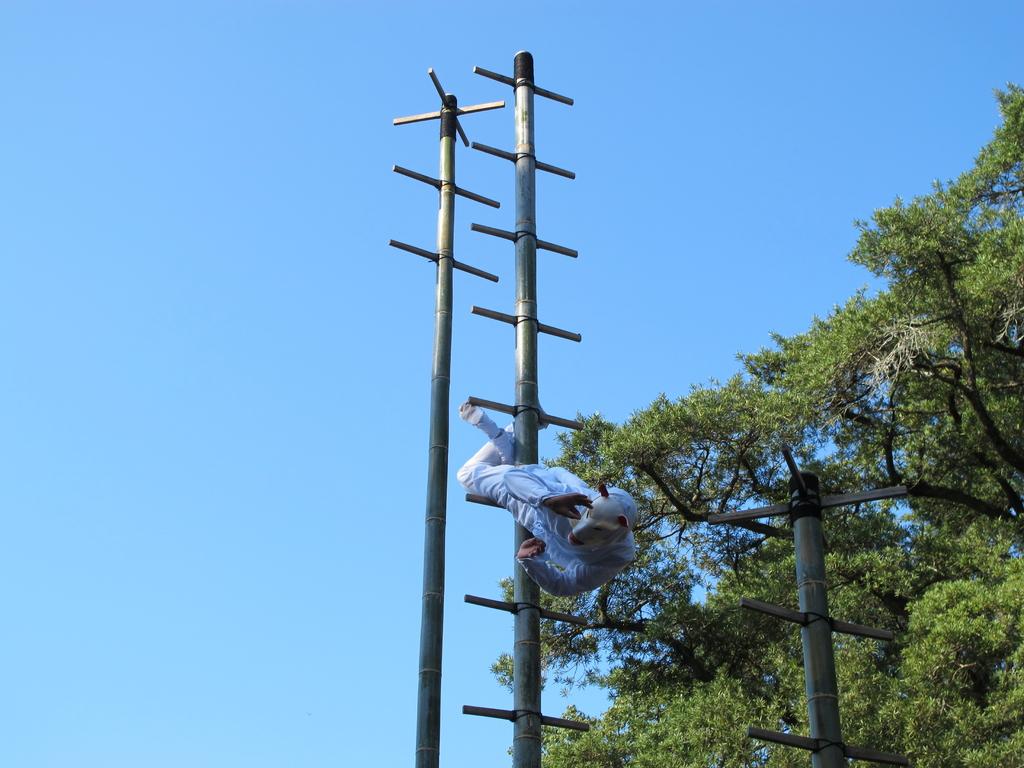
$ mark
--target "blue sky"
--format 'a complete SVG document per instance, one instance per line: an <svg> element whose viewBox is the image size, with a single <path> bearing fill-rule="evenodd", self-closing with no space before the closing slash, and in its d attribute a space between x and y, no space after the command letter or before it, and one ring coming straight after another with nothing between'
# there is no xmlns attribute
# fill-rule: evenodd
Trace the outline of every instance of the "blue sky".
<svg viewBox="0 0 1024 768"><path fill-rule="evenodd" d="M0 764L14 768L66 768L399 765L412 762L434 281L430 263L386 247L389 237L433 248L437 193L390 172L392 163L437 175L437 124L391 127L392 117L436 109L428 66L464 104L511 98L511 90L471 74L474 65L510 74L515 51L534 52L538 85L575 97L576 107L537 100L538 158L577 171L576 182L543 175L538 182L539 237L579 249L579 260L540 253L540 320L584 333L582 346L545 336L540 345L541 398L551 414L601 413L619 421L663 391L672 397L737 370L735 354L769 344L771 332L794 333L868 282L868 274L844 260L856 237L852 221L965 170L998 121L992 90L1022 79L1020 3L806 3L542 4L303 2L0 3L0 428L0 723ZM467 505L450 481L442 766L502 764L512 732L506 723L461 716L460 705L511 706L487 668L512 642L509 617L461 603L464 592L493 596L512 567L512 524L500 511ZM459 148L458 184L503 202L500 212L460 199L456 216L456 257L502 276L498 286L457 274L452 403L469 394L509 402L514 376L511 331L467 312L471 304L511 311L512 246L468 231L471 221L512 229L512 165ZM513 130L511 108L464 119L470 139L509 149ZM569 702L599 713L601 693L548 691L544 710L557 715ZM475 449L478 435L452 415L452 469ZM545 433L541 452L554 454L554 435Z"/></svg>

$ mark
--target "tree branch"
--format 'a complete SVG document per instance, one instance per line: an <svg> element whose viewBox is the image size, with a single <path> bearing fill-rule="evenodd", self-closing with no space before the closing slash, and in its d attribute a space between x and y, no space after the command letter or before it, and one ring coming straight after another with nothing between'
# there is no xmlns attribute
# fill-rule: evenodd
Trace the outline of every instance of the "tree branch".
<svg viewBox="0 0 1024 768"><path fill-rule="evenodd" d="M923 480L919 480L908 487L909 495L913 497L932 498L959 504L994 519L1005 519L1009 517L1007 510L998 506L972 496L958 489L934 485Z"/></svg>
<svg viewBox="0 0 1024 768"><path fill-rule="evenodd" d="M989 348L1014 356L1024 358L1024 347L1015 347L997 342L984 341L983 345Z"/></svg>
<svg viewBox="0 0 1024 768"><path fill-rule="evenodd" d="M640 464L638 468L649 477L672 504L675 508L687 521L694 522L702 522L706 519L703 516L696 514L684 503L680 500L668 485L654 470L649 464Z"/></svg>

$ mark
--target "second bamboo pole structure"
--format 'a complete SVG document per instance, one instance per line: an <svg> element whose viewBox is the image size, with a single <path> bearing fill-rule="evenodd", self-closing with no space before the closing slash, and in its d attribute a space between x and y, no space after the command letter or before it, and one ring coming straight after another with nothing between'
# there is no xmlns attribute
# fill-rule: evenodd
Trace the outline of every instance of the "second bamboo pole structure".
<svg viewBox="0 0 1024 768"><path fill-rule="evenodd" d="M442 659L445 544L452 330L452 298L456 107L455 97L447 95L440 117L440 169L439 206L437 230L437 267L433 361L432 365L427 496L425 523L424 559L418 695L416 768L438 768L439 762L441 678Z"/></svg>
<svg viewBox="0 0 1024 768"><path fill-rule="evenodd" d="M828 610L825 574L824 542L818 477L810 472L795 472L789 484L791 495L791 515L794 537L799 609L811 619L801 630L810 737L825 745L811 753L812 768L843 768L846 764L839 717L838 692L831 627Z"/></svg>
<svg viewBox="0 0 1024 768"><path fill-rule="evenodd" d="M515 313L517 317L515 366L516 382L515 450L517 464L533 464L538 462L538 434L540 407L538 390L537 353L536 201L535 190L536 160L534 142L534 72L532 55L524 51L516 54L514 60L515 96L515 184L516 220L515 263L516 285ZM519 609L515 616L514 675L514 707L516 711L513 747L513 768L541 768L541 660L539 610L540 590L523 569L516 567L514 579L514 600ZM516 523L515 550L533 534Z"/></svg>

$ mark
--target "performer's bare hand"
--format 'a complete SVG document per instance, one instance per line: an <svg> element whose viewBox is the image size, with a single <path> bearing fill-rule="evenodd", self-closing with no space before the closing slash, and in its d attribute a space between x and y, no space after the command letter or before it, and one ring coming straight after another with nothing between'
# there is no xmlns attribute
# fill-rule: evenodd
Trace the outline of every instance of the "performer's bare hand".
<svg viewBox="0 0 1024 768"><path fill-rule="evenodd" d="M592 506L590 500L585 494L579 493L570 493L550 497L544 500L543 504L556 514L575 520L581 519L581 514L577 511L575 507L581 505L585 506L589 508Z"/></svg>
<svg viewBox="0 0 1024 768"><path fill-rule="evenodd" d="M543 540L536 538L529 538L522 543L516 557L521 559L533 557L540 554L545 551L546 545Z"/></svg>

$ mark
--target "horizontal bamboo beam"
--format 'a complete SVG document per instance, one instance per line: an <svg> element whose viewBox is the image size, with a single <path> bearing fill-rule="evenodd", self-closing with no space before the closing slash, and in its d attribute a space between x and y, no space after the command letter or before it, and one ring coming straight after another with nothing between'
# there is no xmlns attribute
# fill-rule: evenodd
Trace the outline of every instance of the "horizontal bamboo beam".
<svg viewBox="0 0 1024 768"><path fill-rule="evenodd" d="M846 494L823 497L821 501L821 507L826 508L861 503L865 502L906 496L909 490L904 486L893 486L884 488Z"/></svg>
<svg viewBox="0 0 1024 768"><path fill-rule="evenodd" d="M802 625L806 624L806 614L781 606L745 597L741 597L739 607L759 612L794 623Z"/></svg>
<svg viewBox="0 0 1024 768"><path fill-rule="evenodd" d="M398 165L394 165L392 170L396 173L432 186L437 189L441 188L442 184L441 180L411 170ZM472 192L453 184L451 186L455 194L495 208L500 208L500 202Z"/></svg>
<svg viewBox="0 0 1024 768"><path fill-rule="evenodd" d="M393 239L389 241L389 246L417 255L437 263L439 258L437 253L401 242ZM498 276L452 259L452 266L456 269L488 280L494 282L499 282Z"/></svg>
<svg viewBox="0 0 1024 768"><path fill-rule="evenodd" d="M903 485L883 488L846 494L823 497L820 504L821 508L825 508L841 506L904 496L909 492ZM784 515L790 513L790 503L784 503L724 514L713 514L708 517L708 522L712 524L734 524L741 521L759 518Z"/></svg>
<svg viewBox="0 0 1024 768"><path fill-rule="evenodd" d="M514 603L494 600L466 594L463 602L513 613L517 613L521 609ZM553 611L541 607L539 611L542 618L550 619L588 627L589 623L586 619L569 614Z"/></svg>
<svg viewBox="0 0 1024 768"><path fill-rule="evenodd" d="M770 517L784 515L788 515L790 511L790 503L779 504L735 512L722 514L713 514L708 516L708 522L712 524L735 524L741 521L751 520L764 517Z"/></svg>
<svg viewBox="0 0 1024 768"><path fill-rule="evenodd" d="M509 86L515 87L515 81L513 78L499 74L481 67L474 66L472 71L474 73L496 81Z"/></svg>
<svg viewBox="0 0 1024 768"><path fill-rule="evenodd" d="M455 194L475 201L494 208L500 208L500 202L472 192L456 186L454 189Z"/></svg>
<svg viewBox="0 0 1024 768"><path fill-rule="evenodd" d="M474 66L473 73L483 76L509 86L516 87L516 82L513 78L490 71L480 67ZM535 85L531 85L535 94L570 106L574 104L573 99L539 87Z"/></svg>
<svg viewBox="0 0 1024 768"><path fill-rule="evenodd" d="M570 106L574 105L574 100L570 97L564 96L543 88L534 85L533 89L536 95L544 97L564 104Z"/></svg>
<svg viewBox="0 0 1024 768"><path fill-rule="evenodd" d="M514 722L519 714L514 710L509 710L463 705L463 714L489 717L508 720ZM540 718L543 725L585 732L590 730L590 725L586 723L548 716L542 714Z"/></svg>
<svg viewBox="0 0 1024 768"><path fill-rule="evenodd" d="M500 504L485 496L477 494L468 493L464 496L466 501L483 505L499 508L504 508Z"/></svg>
<svg viewBox="0 0 1024 768"><path fill-rule="evenodd" d="M846 757L855 760L859 760L883 764L901 766L910 766L909 759L902 755L891 753L887 753L869 749L851 746L846 746L844 750Z"/></svg>
<svg viewBox="0 0 1024 768"><path fill-rule="evenodd" d="M470 404L508 414L513 416L517 415L517 408L514 406L471 396L467 399ZM579 421L553 416L542 412L539 416L539 420L541 424L551 424L567 428L579 430L583 428L583 423Z"/></svg>
<svg viewBox="0 0 1024 768"><path fill-rule="evenodd" d="M829 744L817 739L754 727L749 727L747 731L748 737L780 744L814 752ZM855 760L860 760L898 766L909 766L910 762L905 756L847 745L843 745L843 750L846 757Z"/></svg>
<svg viewBox="0 0 1024 768"><path fill-rule="evenodd" d="M393 121L393 125L401 125L435 119L439 119L441 114L438 110L434 112L424 113L402 117L395 118Z"/></svg>
<svg viewBox="0 0 1024 768"><path fill-rule="evenodd" d="M833 631L857 636L861 636L886 641L893 641L895 638L895 634L888 630L875 628L834 619L830 620Z"/></svg>
<svg viewBox="0 0 1024 768"><path fill-rule="evenodd" d="M748 737L781 744L810 751L816 751L819 747L819 743L817 739L754 727L748 727L747 732Z"/></svg>
<svg viewBox="0 0 1024 768"><path fill-rule="evenodd" d="M397 165L393 165L393 172L421 182L440 189L441 181L432 177L411 170Z"/></svg>
<svg viewBox="0 0 1024 768"><path fill-rule="evenodd" d="M480 307L474 305L471 308L471 313L480 316L485 317L507 323L516 326L520 319L515 316ZM581 334L568 331L537 322L537 331L543 333L576 342L581 342L582 338Z"/></svg>
<svg viewBox="0 0 1024 768"><path fill-rule="evenodd" d="M459 115L476 113L496 109L500 109L505 107L505 101L497 101L493 102L483 103L466 107L458 107L457 111Z"/></svg>
<svg viewBox="0 0 1024 768"><path fill-rule="evenodd" d="M740 602L740 607L756 611L778 618L805 626L816 618L807 613L746 597L741 597ZM892 641L895 637L894 632L838 620L829 617L827 620L833 631L887 641Z"/></svg>
<svg viewBox="0 0 1024 768"><path fill-rule="evenodd" d="M472 223L470 230L515 242L520 236L518 233L489 226ZM536 247L539 249L557 253L575 258L578 258L578 251L543 240L536 239Z"/></svg>
<svg viewBox="0 0 1024 768"><path fill-rule="evenodd" d="M513 162L517 160L516 154L477 142L473 142L470 148ZM535 166L537 170L543 171L566 178L573 179L577 178L575 172L564 169L535 159Z"/></svg>

